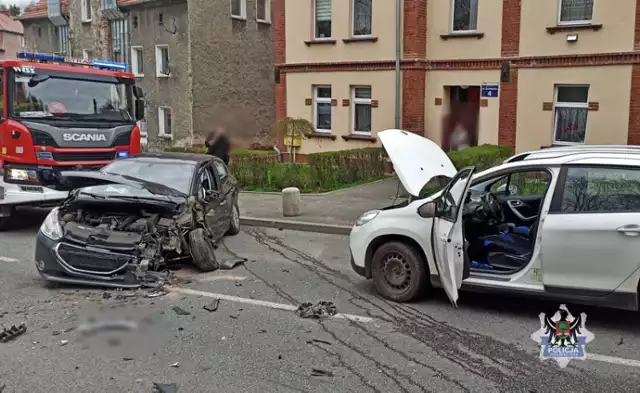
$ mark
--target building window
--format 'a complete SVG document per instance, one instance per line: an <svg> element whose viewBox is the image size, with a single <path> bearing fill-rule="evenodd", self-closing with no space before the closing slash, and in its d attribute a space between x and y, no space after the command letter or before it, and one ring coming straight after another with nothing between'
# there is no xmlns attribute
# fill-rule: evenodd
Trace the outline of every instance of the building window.
<svg viewBox="0 0 640 393"><path fill-rule="evenodd" d="M353 0L352 5L353 20L352 31L352 35L356 37L359 36L371 36L372 32L372 0Z"/></svg>
<svg viewBox="0 0 640 393"><path fill-rule="evenodd" d="M331 86L315 86L314 91L313 105L314 111L314 125L317 132L331 133L331 109L332 111L331 102Z"/></svg>
<svg viewBox="0 0 640 393"><path fill-rule="evenodd" d="M256 9L256 19L261 22L270 23L271 19L271 0L257 0Z"/></svg>
<svg viewBox="0 0 640 393"><path fill-rule="evenodd" d="M230 0L231 4L231 16L235 18L246 19L246 0Z"/></svg>
<svg viewBox="0 0 640 393"><path fill-rule="evenodd" d="M330 39L332 34L331 30L332 12L331 10L332 2L331 0L314 0L314 39Z"/></svg>
<svg viewBox="0 0 640 393"><path fill-rule="evenodd" d="M144 75L143 62L143 48L139 46L131 47L131 65L132 71L136 77L141 77Z"/></svg>
<svg viewBox="0 0 640 393"><path fill-rule="evenodd" d="M586 24L591 23L593 11L593 0L559 0L559 24Z"/></svg>
<svg viewBox="0 0 640 393"><path fill-rule="evenodd" d="M134 16L132 19L133 28L138 28L139 21L138 16Z"/></svg>
<svg viewBox="0 0 640 393"><path fill-rule="evenodd" d="M159 25L163 25L164 24L164 20L163 13L159 13L158 16L158 23Z"/></svg>
<svg viewBox="0 0 640 393"><path fill-rule="evenodd" d="M89 50L83 50L83 60L88 61L93 61L93 51Z"/></svg>
<svg viewBox="0 0 640 393"><path fill-rule="evenodd" d="M42 36L42 29L43 28L39 27L37 29L37 34L39 38Z"/></svg>
<svg viewBox="0 0 640 393"><path fill-rule="evenodd" d="M81 10L82 22L90 22L92 18L91 0L81 0Z"/></svg>
<svg viewBox="0 0 640 393"><path fill-rule="evenodd" d="M164 45L156 45L156 72L158 77L169 77L171 72L169 64L169 50L168 46Z"/></svg>
<svg viewBox="0 0 640 393"><path fill-rule="evenodd" d="M351 97L352 105L351 109L352 115L352 134L371 135L372 112L371 93L371 86L362 86L360 87L352 87L351 91L352 91Z"/></svg>
<svg viewBox="0 0 640 393"><path fill-rule="evenodd" d="M452 31L455 32L474 31L477 29L478 7L478 0L452 0Z"/></svg>
<svg viewBox="0 0 640 393"><path fill-rule="evenodd" d="M559 144L566 144L585 143L586 130L588 111L588 86L556 86L556 93L554 115L554 143Z"/></svg>
<svg viewBox="0 0 640 393"><path fill-rule="evenodd" d="M158 107L158 113L159 131L158 135L161 137L172 137L172 116L171 112L172 112L171 108L167 107Z"/></svg>

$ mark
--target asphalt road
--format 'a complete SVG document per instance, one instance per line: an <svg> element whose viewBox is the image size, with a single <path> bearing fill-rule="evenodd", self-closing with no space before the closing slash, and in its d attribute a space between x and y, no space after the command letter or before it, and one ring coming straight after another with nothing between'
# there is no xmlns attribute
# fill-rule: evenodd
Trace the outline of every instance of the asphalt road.
<svg viewBox="0 0 640 393"><path fill-rule="evenodd" d="M531 334L539 328L539 312L557 309L558 304L511 297L463 293L458 308L452 307L440 289L422 302L406 305L393 304L377 297L371 283L360 278L350 270L345 237L249 228L225 241L228 248L248 259L247 263L232 270L201 274L186 268L178 273L184 280L168 295L150 299L135 293L68 287L46 288L38 277L32 262L33 240L42 214L29 214L18 229L0 234L0 322L4 327L26 321L28 332L7 343L0 343L0 392L72 392L152 392L153 382L178 384L178 392L437 392L558 392L640 392L640 314L567 305L572 313L587 312L587 327L596 337L586 348L592 359L571 362L565 370L552 361L541 361ZM301 302L333 301L344 317L317 321L300 318L291 310ZM126 320L138 322L136 331L110 331L93 335L83 334L82 323L93 318L97 320ZM223 294L217 311L210 312L201 308Z"/></svg>

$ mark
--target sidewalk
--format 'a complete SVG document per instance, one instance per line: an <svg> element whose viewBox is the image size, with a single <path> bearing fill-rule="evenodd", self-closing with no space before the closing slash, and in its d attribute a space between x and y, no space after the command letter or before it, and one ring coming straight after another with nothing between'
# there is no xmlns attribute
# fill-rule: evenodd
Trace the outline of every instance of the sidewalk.
<svg viewBox="0 0 640 393"><path fill-rule="evenodd" d="M282 198L280 194L262 193L241 193L239 200L241 218L243 225L254 226L263 226L317 232L339 234L348 234L356 219L363 213L369 210L378 209L392 204L398 192L398 181L396 177L391 177L380 181L324 194L314 194L308 195L302 194L301 215L297 217L283 217L282 212ZM404 200L400 196L396 202Z"/></svg>

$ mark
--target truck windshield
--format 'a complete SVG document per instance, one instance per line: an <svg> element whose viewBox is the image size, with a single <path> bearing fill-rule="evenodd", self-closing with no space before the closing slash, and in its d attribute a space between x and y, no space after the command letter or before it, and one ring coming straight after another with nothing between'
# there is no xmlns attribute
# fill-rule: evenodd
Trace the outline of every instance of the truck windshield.
<svg viewBox="0 0 640 393"><path fill-rule="evenodd" d="M13 102L13 116L21 118L69 118L74 120L111 121L132 121L129 111L129 96L127 92L127 86L114 78L110 81L79 79L41 74L33 75L15 74Z"/></svg>

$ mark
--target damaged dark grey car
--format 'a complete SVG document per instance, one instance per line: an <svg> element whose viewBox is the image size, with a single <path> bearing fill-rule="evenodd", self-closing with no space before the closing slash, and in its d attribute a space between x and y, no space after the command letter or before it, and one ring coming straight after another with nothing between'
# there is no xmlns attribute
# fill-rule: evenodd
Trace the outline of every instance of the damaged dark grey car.
<svg viewBox="0 0 640 393"><path fill-rule="evenodd" d="M64 203L50 212L38 232L35 253L35 264L45 281L127 288L134 288L157 282L162 272L174 264L191 261L202 271L213 271L219 267L214 252L216 245L225 234L235 235L240 231L237 182L221 160L207 155L166 153L140 155L115 161L96 172L70 171L62 173L56 184L57 189L72 190Z"/></svg>

